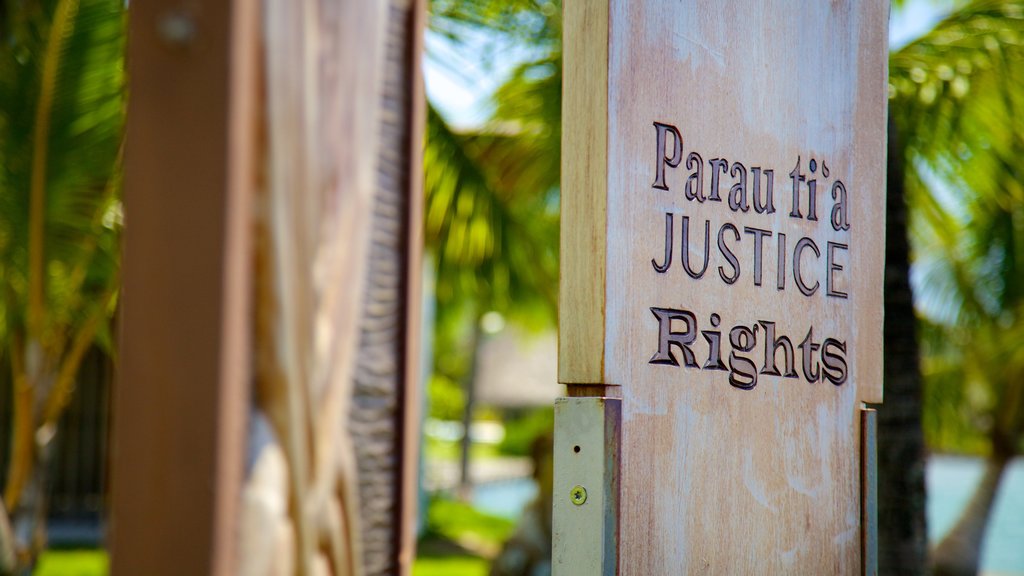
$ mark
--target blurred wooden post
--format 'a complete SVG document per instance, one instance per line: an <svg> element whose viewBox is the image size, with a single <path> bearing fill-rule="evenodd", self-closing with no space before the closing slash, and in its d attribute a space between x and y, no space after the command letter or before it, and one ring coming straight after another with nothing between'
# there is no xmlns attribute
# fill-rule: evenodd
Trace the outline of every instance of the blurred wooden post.
<svg viewBox="0 0 1024 576"><path fill-rule="evenodd" d="M383 5L340 0L194 1L158 0L131 6L129 126L125 181L125 232L120 367L114 405L112 492L112 574L119 575L237 574L253 567L251 529L279 530L253 521L249 474L269 441L247 427L252 413L288 455L287 470L270 490L287 491L284 508L294 534L259 550L279 569L290 564L284 549L293 545L298 572L366 575L410 573L415 523L419 364L420 162L424 103L419 68L424 7L422 0L393 0Z"/></svg>
<svg viewBox="0 0 1024 576"><path fill-rule="evenodd" d="M875 560L873 497L873 419L862 411L882 399L882 278L884 250L885 135L888 1L870 0L823 3L750 0L725 6L713 2L680 3L667 0L565 0L559 377L572 397L622 399L618 478L600 480L619 497L554 507L554 576L590 574L579 566L605 566L612 557L620 574L872 574ZM555 430L570 436L556 444L555 500L572 498L579 457L571 437L585 428L558 421ZM578 527L587 506L605 506L618 502L617 540L613 548L596 541L580 545L580 534L601 535L593 521ZM601 553L591 564L562 560Z"/></svg>
<svg viewBox="0 0 1024 576"><path fill-rule="evenodd" d="M164 0L131 4L128 65L131 84L125 174L125 227L120 366L115 392L112 461L112 574L121 575L234 574L238 490L242 480L246 417L250 395L251 194L255 181L258 15L255 2L182 2Z"/></svg>

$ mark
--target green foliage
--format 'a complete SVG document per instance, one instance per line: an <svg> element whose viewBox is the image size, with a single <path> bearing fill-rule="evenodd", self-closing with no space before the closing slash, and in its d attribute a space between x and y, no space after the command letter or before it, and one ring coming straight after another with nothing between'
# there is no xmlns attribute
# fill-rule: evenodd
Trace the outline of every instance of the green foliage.
<svg viewBox="0 0 1024 576"><path fill-rule="evenodd" d="M425 184L425 237L436 271L435 371L451 382L465 382L476 347L476 327L482 315L493 310L518 324L532 328L553 327L557 316L558 256L558 194L560 153L560 5L529 0L506 2L452 2L437 0L431 3L430 29L464 48L472 37L476 45L493 45L477 37L482 30L507 41L530 45L533 58L522 64L494 94L494 116L488 124L466 132L455 131L434 108L428 110L424 158ZM454 399L449 393L442 402Z"/></svg>
<svg viewBox="0 0 1024 576"><path fill-rule="evenodd" d="M502 37L518 45L541 49L558 47L561 40L561 2L557 0L476 0L472 1L456 0L430 0L429 5L430 16L429 27L431 31L462 47L466 45L468 39L476 40L478 35ZM486 59L494 54L487 53L482 55Z"/></svg>
<svg viewBox="0 0 1024 576"><path fill-rule="evenodd" d="M123 62L125 16L124 3L116 0L20 2L8 0L4 10L11 17L0 23L3 42L0 52L0 270L4 285L5 328L9 335L25 331L32 289L42 290L45 310L38 335L44 348L58 356L70 333L93 312L91 306L109 289L117 267L121 221L119 196L121 149L125 107ZM44 286L31 286L29 229L33 214L32 200L34 185L42 192ZM58 7L67 11L67 23L53 62L51 85L47 88L47 53L51 22ZM107 324L100 328L100 342L110 343Z"/></svg>
<svg viewBox="0 0 1024 576"><path fill-rule="evenodd" d="M436 372L429 378L427 392L429 400L429 416L435 419L457 421L461 418L465 402L463 389L455 382L440 372Z"/></svg>
<svg viewBox="0 0 1024 576"><path fill-rule="evenodd" d="M502 454L514 456L530 456L533 452L533 448L537 439L545 435L550 435L554 427L554 421L553 408L545 407L529 411L517 418L508 419L505 423L505 436L498 448Z"/></svg>
<svg viewBox="0 0 1024 576"><path fill-rule="evenodd" d="M120 196L125 104L125 76L124 65L126 5L122 0L0 0L0 211L0 369L12 376L12 390L10 439L3 502L15 520L29 519L24 535L35 534L35 519L45 518L45 500L39 497L19 507L26 485L45 495L45 476L32 473L34 465L47 466L45 443L54 436L37 432L55 426L73 394L78 370L87 350L98 343L112 353L111 320L116 304L122 219ZM38 541L16 541L19 562L31 561Z"/></svg>
<svg viewBox="0 0 1024 576"><path fill-rule="evenodd" d="M426 527L420 539L417 557L413 569L414 576L482 576L488 574L490 562L480 550L496 551L514 529L510 521L477 511L467 504L443 499L433 498L428 505Z"/></svg>
<svg viewBox="0 0 1024 576"><path fill-rule="evenodd" d="M911 213L915 299L924 320L921 324L927 437L934 449L976 451L994 441L1019 443L1024 427L1024 358L1017 343L1024 334L1024 93L1024 2L987 0L966 4L922 38L893 54L890 61L890 107L907 161L907 187Z"/></svg>
<svg viewBox="0 0 1024 576"><path fill-rule="evenodd" d="M514 524L510 520L481 512L464 503L445 499L435 498L428 504L426 530L427 535L439 536L455 542L469 538L491 545L500 545L509 537L514 529Z"/></svg>
<svg viewBox="0 0 1024 576"><path fill-rule="evenodd" d="M452 318L464 319L466 305L479 314L491 310L516 314L527 308L545 308L553 315L557 300L557 209L551 204L552 176L537 167L544 165L544 151L535 147L531 137L489 133L459 134L454 132L432 108L428 113L427 146L425 151L426 239L436 258L438 315L442 321Z"/></svg>

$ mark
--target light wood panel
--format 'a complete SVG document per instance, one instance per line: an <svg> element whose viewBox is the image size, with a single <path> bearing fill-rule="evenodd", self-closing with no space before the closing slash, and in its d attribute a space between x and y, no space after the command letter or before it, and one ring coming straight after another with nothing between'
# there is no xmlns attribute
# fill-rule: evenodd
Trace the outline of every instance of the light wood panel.
<svg viewBox="0 0 1024 576"><path fill-rule="evenodd" d="M573 65L563 67L563 109L561 222L561 251L573 257L562 259L561 266L559 309L559 381L563 383L603 383L605 314L606 218L607 189L608 47L608 0L567 1L564 6L565 23L563 46L564 61Z"/></svg>
<svg viewBox="0 0 1024 576"><path fill-rule="evenodd" d="M366 290L370 237L373 228L388 4L322 0L264 3L266 158L267 179L258 196L256 300L256 410L270 421L274 440L262 447L254 446L257 464L279 444L286 458L288 517L260 523L259 479L246 485L252 510L242 535L249 551L259 550L258 542L275 541L280 550L271 563L294 557L297 574L361 575L365 573L362 502L359 486L359 464L351 430L354 378L360 335L360 309ZM263 567L253 564L249 574L262 573Z"/></svg>
<svg viewBox="0 0 1024 576"><path fill-rule="evenodd" d="M565 383L619 384L623 396L620 571L624 574L856 573L861 570L861 406L881 399L882 272L884 232L886 1L791 2L756 0L733 3L611 0L607 5L607 114L571 109L587 103L572 96L571 75L594 68L595 55L572 52L574 36L589 30L603 5L569 1L566 6L566 144L563 173L563 266L560 377ZM581 189L578 174L596 169L587 155L571 148L572 135L607 133L606 181ZM603 350L594 353L591 337L599 331ZM590 288L603 275L603 292ZM771 170L772 203L767 200Z"/></svg>

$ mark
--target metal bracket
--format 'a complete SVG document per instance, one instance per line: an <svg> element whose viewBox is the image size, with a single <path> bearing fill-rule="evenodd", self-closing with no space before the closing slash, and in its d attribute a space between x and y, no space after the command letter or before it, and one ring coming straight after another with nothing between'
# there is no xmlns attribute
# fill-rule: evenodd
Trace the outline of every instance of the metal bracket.
<svg viewBox="0 0 1024 576"><path fill-rule="evenodd" d="M861 496L862 510L862 557L863 575L868 576L878 576L878 529L877 506L877 413L874 409L864 408L861 412L861 480L862 492Z"/></svg>
<svg viewBox="0 0 1024 576"><path fill-rule="evenodd" d="M607 397L558 398L555 404L553 513L553 545L552 576L614 576L618 574L618 539L621 400Z"/></svg>

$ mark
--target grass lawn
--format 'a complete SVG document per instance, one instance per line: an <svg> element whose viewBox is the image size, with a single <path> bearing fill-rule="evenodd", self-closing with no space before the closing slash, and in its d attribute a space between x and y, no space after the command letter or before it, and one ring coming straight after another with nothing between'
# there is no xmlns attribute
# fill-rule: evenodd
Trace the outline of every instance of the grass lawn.
<svg viewBox="0 0 1024 576"><path fill-rule="evenodd" d="M495 555L514 529L514 524L506 519L479 512L467 504L455 501L435 498L428 505L426 529L419 543L412 576L488 576L491 558Z"/></svg>
<svg viewBox="0 0 1024 576"><path fill-rule="evenodd" d="M33 576L107 576L109 572L108 556L104 551L90 550L76 550L74 551L47 551L42 555ZM486 576L489 568L489 561L478 557L454 555L436 557L418 558L414 565L413 576Z"/></svg>
<svg viewBox="0 0 1024 576"><path fill-rule="evenodd" d="M490 562L481 558L466 556L439 557L417 558L413 567L412 576L487 576Z"/></svg>
<svg viewBox="0 0 1024 576"><path fill-rule="evenodd" d="M488 557L493 555L513 530L513 523L505 519L482 513L465 504L449 500L435 499L429 504L426 535L420 543L418 556L413 566L413 576L487 576L490 564ZM56 550L43 552L33 576L106 576L110 573L107 553L102 550Z"/></svg>
<svg viewBox="0 0 1024 576"><path fill-rule="evenodd" d="M107 553L102 550L61 550L43 552L35 569L34 576L106 576L109 572L109 565Z"/></svg>

